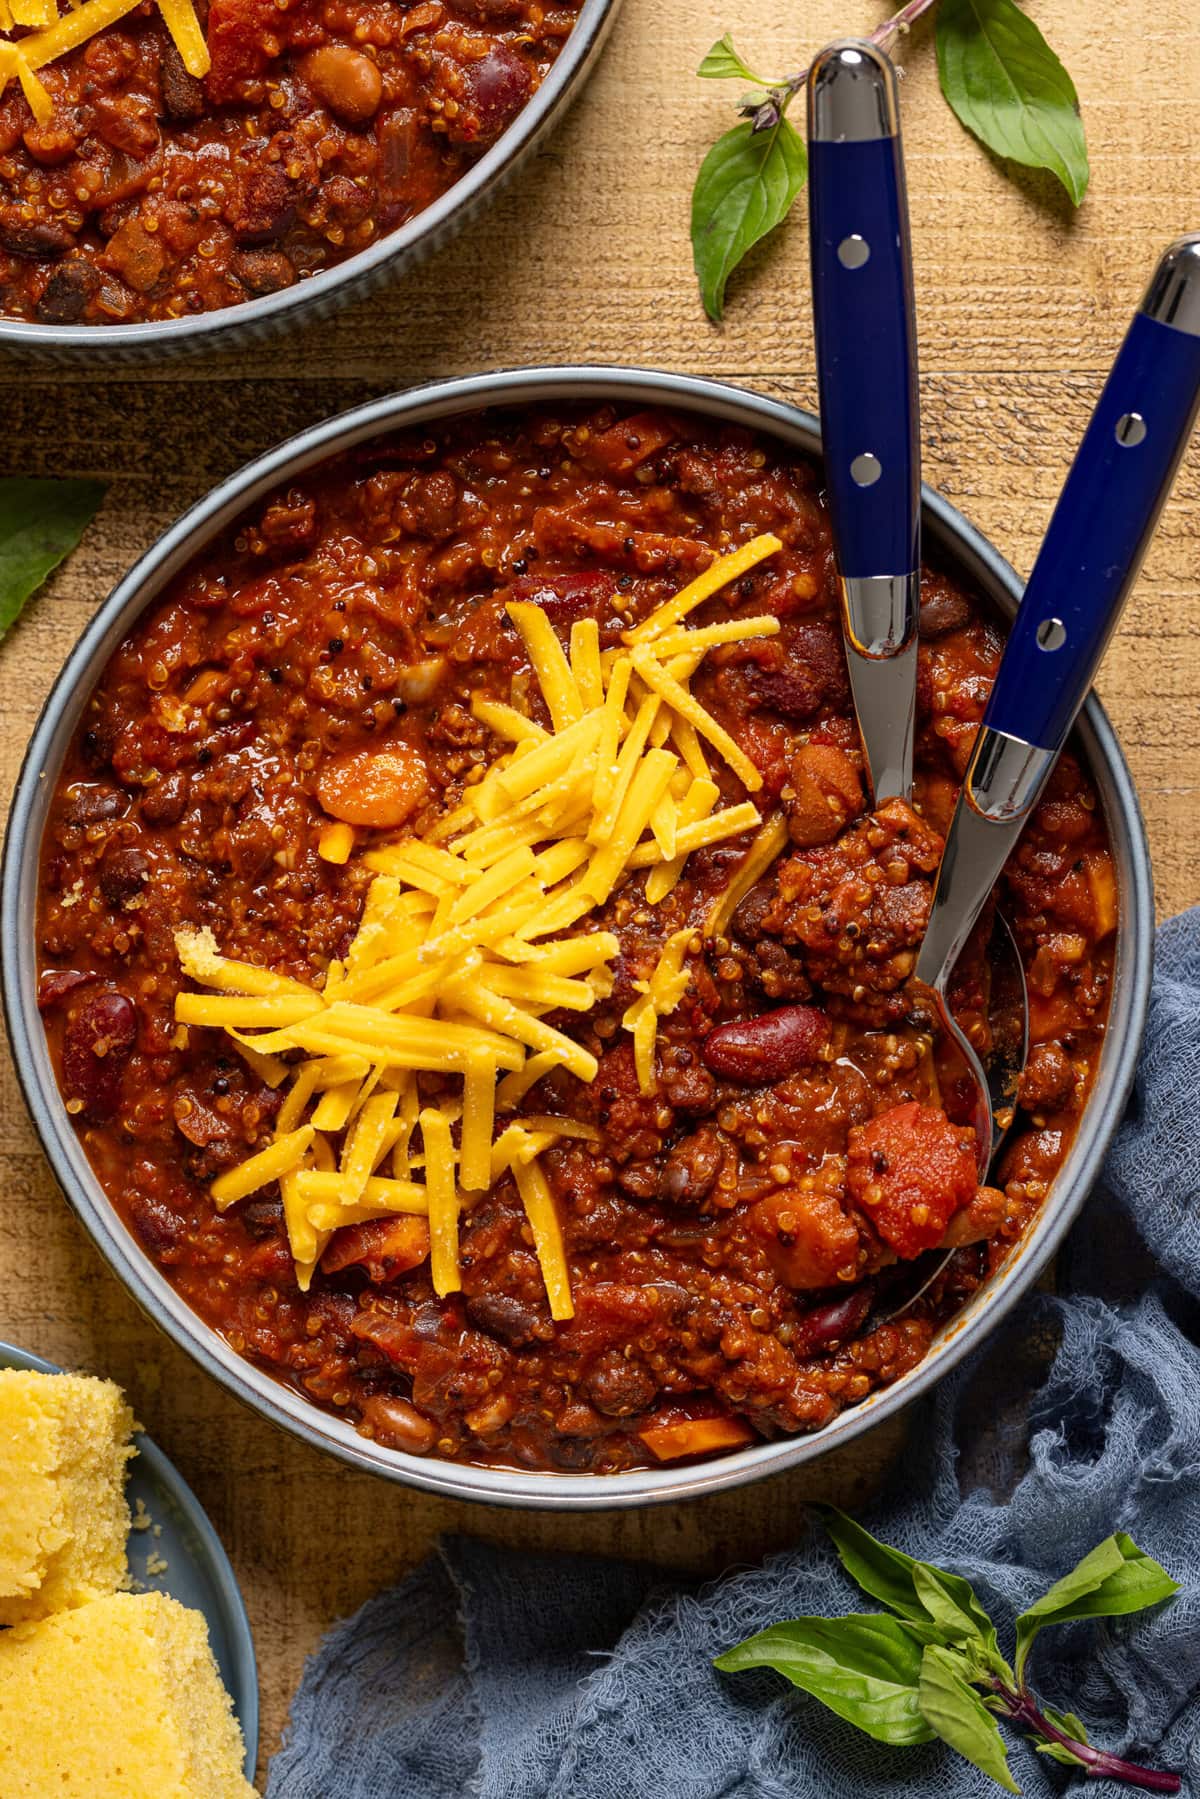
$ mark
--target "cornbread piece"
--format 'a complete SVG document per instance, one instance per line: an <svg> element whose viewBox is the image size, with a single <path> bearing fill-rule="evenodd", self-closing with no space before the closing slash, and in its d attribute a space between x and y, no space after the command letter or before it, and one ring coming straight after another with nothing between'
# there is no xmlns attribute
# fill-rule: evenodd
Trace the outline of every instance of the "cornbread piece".
<svg viewBox="0 0 1200 1799"><path fill-rule="evenodd" d="M0 1791L6 1799L176 1799L256 1799L242 1772L244 1744L209 1646L204 1618L164 1594L115 1594L0 1635Z"/></svg>
<svg viewBox="0 0 1200 1799"><path fill-rule="evenodd" d="M30 1621L114 1592L126 1580L126 1542L130 1517L123 1490L134 1418L118 1387L110 1381L81 1376L0 1369L0 1626Z"/></svg>

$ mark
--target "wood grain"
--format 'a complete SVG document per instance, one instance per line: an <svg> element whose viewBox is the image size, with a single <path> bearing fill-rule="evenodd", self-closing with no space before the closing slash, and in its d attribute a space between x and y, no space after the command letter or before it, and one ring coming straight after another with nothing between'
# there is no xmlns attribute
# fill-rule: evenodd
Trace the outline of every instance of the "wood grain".
<svg viewBox="0 0 1200 1799"><path fill-rule="evenodd" d="M828 36L874 25L886 10L865 0L811 0L802 15L779 0L628 0L598 74L563 127L478 227L401 286L268 348L141 371L52 370L0 359L0 472L91 473L112 485L88 539L0 650L0 786L9 791L35 714L68 647L117 577L179 510L251 455L309 423L384 390L451 373L537 361L633 362L724 377L810 407L815 400L803 217L775 237L732 283L727 323L710 328L696 302L686 235L689 180L735 91L690 77L710 41L732 26L755 62L793 68ZM1030 9L1076 76L1094 165L1090 196L1076 217L1046 179L1006 174L965 135L939 98L929 33L919 29L906 54L905 111L922 351L926 474L1025 571L1128 315L1163 242L1200 222L1200 41L1187 0L1158 0L1151 11L1108 0L1031 0ZM274 1747L303 1659L330 1623L414 1562L440 1530L466 1530L506 1543L636 1554L692 1571L712 1570L794 1540L805 1495L861 1498L895 1453L900 1427L888 1428L811 1470L697 1504L570 1518L454 1506L349 1473L286 1438L227 1398L144 1320L83 1238L44 1167L6 1060L0 1075L0 1335L59 1360L109 1373L127 1386L142 1418L194 1484L229 1549L246 1593L261 1659L265 1753ZM1200 454L1191 453L1100 683L1137 779L1155 855L1162 913L1200 900L1196 774L1184 750L1195 741L1200 680Z"/></svg>

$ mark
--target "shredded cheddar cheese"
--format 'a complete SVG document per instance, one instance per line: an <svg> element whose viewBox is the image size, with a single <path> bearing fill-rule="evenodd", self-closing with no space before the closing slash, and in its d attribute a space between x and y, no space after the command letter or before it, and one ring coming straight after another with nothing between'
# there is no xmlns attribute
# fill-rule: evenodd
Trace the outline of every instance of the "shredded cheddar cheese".
<svg viewBox="0 0 1200 1799"><path fill-rule="evenodd" d="M691 679L713 646L778 631L778 620L765 616L691 629L683 622L695 607L781 546L766 535L721 558L611 650L603 651L593 618L573 625L566 648L539 606L515 601L507 608L531 662L551 724L539 724L512 705L477 697L472 710L502 747L462 803L430 832L359 852L372 876L356 936L318 988L221 953L210 930L181 929L175 936L181 971L196 986L175 1000L179 1025L223 1030L266 1081L286 1087L272 1142L213 1183L214 1200L221 1209L277 1180L298 1281L305 1289L334 1230L398 1212L428 1217L431 1283L440 1297L461 1288L459 1236L464 1215L495 1182L511 1174L521 1198L555 1320L573 1316L570 1279L555 1199L539 1157L557 1142L596 1139L596 1128L542 1113L514 1122L505 1118L544 1075L560 1068L589 1083L599 1071L595 1054L543 1016L563 1012L582 1017L613 990L618 937L586 924L634 870L647 869L646 898L654 905L670 892L694 850L759 829L741 868L755 870L776 833L750 801L723 805L702 745L708 743L752 792L763 784L755 765L690 691ZM621 1022L632 1033L639 1086L653 1094L658 1023L680 1004L689 986L688 955L700 951L702 934L689 927L673 932ZM332 823L318 837L318 854L336 867L355 854L355 832Z"/></svg>
<svg viewBox="0 0 1200 1799"><path fill-rule="evenodd" d="M0 95L15 74L38 123L45 124L53 114L53 99L35 72L72 51L131 12L140 0L84 0L59 16L58 0L0 0L0 31L11 33L15 28L32 28L13 41L0 41ZM192 0L157 0L159 11L188 73L199 80L208 73L212 61Z"/></svg>

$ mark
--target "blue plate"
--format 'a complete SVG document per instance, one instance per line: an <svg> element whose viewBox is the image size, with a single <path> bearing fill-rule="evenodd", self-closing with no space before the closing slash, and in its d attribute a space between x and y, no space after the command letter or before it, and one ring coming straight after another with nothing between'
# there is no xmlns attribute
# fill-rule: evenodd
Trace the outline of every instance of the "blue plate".
<svg viewBox="0 0 1200 1799"><path fill-rule="evenodd" d="M256 1662L249 1622L233 1571L218 1537L193 1492L170 1461L149 1437L139 1432L133 1437L138 1453L130 1464L126 1493L135 1516L141 1500L151 1528L129 1532L128 1558L131 1575L139 1587L164 1592L205 1616L213 1652L240 1724L246 1747L246 1778L253 1783L258 1749L258 1691ZM52 1373L62 1372L54 1364L5 1343L0 1343L0 1367ZM148 1572L160 1562L166 1565L157 1573Z"/></svg>

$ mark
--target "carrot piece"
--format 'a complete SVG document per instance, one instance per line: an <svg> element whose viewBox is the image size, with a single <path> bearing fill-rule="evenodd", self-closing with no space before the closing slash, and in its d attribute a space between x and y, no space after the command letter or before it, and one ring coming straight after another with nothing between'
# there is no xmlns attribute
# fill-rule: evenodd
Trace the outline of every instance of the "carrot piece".
<svg viewBox="0 0 1200 1799"><path fill-rule="evenodd" d="M665 1461L690 1457L743 1446L754 1440L754 1431L740 1419L725 1417L681 1420L674 1423L652 1426L639 1432L640 1439L658 1460Z"/></svg>

